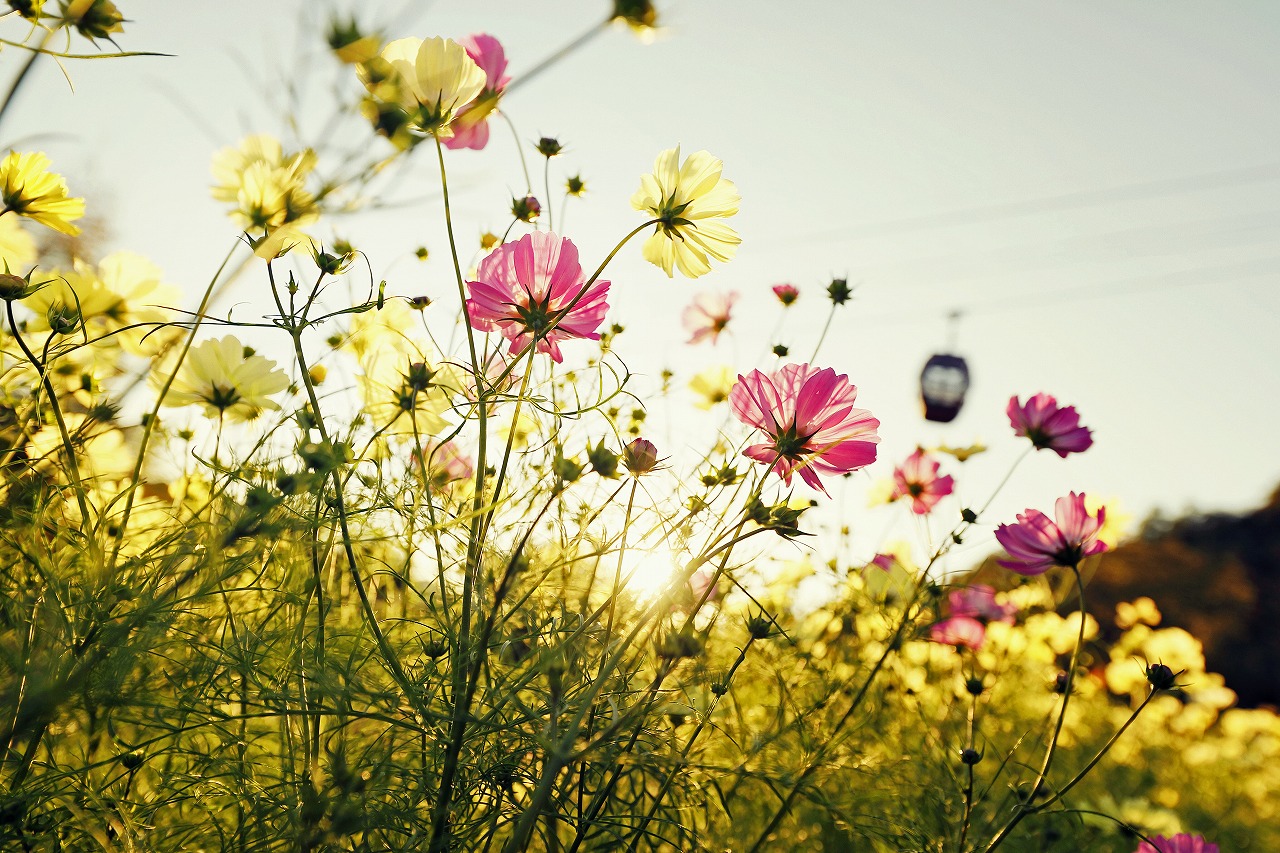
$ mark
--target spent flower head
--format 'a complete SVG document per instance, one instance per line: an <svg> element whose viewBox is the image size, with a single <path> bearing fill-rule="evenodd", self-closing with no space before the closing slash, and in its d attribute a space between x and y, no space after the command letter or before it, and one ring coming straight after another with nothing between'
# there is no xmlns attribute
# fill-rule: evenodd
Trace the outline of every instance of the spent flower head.
<svg viewBox="0 0 1280 853"><path fill-rule="evenodd" d="M29 218L62 233L73 236L80 234L80 229L70 223L84 215L84 199L69 197L65 180L61 175L48 171L50 161L44 154L36 152L20 153L11 151L0 163L0 201L4 202L0 215L10 212Z"/></svg>
<svg viewBox="0 0 1280 853"><path fill-rule="evenodd" d="M704 150L690 155L681 163L679 146L658 154L653 174L642 176L640 189L631 198L632 207L656 219L655 232L646 241L643 248L643 258L663 269L671 278L677 268L685 277L696 278L711 271L711 260L725 262L733 257L741 240L737 233L723 221L738 212L740 198L733 183L722 177L723 162Z"/></svg>

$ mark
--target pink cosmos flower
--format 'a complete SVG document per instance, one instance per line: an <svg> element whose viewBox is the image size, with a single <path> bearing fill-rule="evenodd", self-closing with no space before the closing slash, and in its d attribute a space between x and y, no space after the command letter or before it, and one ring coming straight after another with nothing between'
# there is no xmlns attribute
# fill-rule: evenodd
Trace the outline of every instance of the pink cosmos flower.
<svg viewBox="0 0 1280 853"><path fill-rule="evenodd" d="M997 561L1003 566L1024 575L1039 575L1054 566L1076 567L1083 558L1106 551L1107 545L1096 538L1105 521L1105 508L1099 507L1096 517L1090 516L1085 507L1085 494L1072 493L1055 501L1056 523L1039 510L1031 509L1017 516L1017 523L1013 525L1000 525L995 532L996 539L1009 554L1010 559Z"/></svg>
<svg viewBox="0 0 1280 853"><path fill-rule="evenodd" d="M930 640L943 644L979 650L985 641L986 625L994 620L1012 624L1017 609L1013 605L996 603L993 587L978 584L953 590L948 595L948 616L931 626L929 630Z"/></svg>
<svg viewBox="0 0 1280 853"><path fill-rule="evenodd" d="M798 472L805 483L828 494L819 479L819 474L843 474L871 464L876 458L879 422L869 411L853 407L857 390L844 375L838 375L831 368L820 369L807 364L789 364L770 374L755 370L746 376L740 375L729 393L729 406L739 420L764 432L770 441L749 446L743 452L747 457L770 466L789 485L793 474Z"/></svg>
<svg viewBox="0 0 1280 853"><path fill-rule="evenodd" d="M598 329L609 307L606 299L610 282L601 280L593 283L556 326L553 321L584 289L584 277L573 242L549 232L533 232L512 243L498 247L480 262L476 281L467 282L471 297L466 303L473 327L482 331L499 331L512 342L508 351L514 355L535 340L537 352L549 353L555 362L563 361L558 341L577 338L599 340Z"/></svg>
<svg viewBox="0 0 1280 853"><path fill-rule="evenodd" d="M702 293L695 296L691 304L685 308L682 314L683 327L693 335L687 343L695 344L709 338L712 344L716 343L721 332L727 327L731 314L731 310L738 297L737 292L731 291L727 293Z"/></svg>
<svg viewBox="0 0 1280 853"><path fill-rule="evenodd" d="M1219 845L1209 842L1202 836L1193 836L1189 834L1178 834L1169 838L1162 835L1151 837L1150 842L1145 841L1140 843L1135 853L1219 853Z"/></svg>
<svg viewBox="0 0 1280 853"><path fill-rule="evenodd" d="M1017 396L1011 397L1006 411L1016 435L1029 438L1036 449L1051 449L1064 459L1070 452L1083 452L1093 444L1090 430L1080 425L1078 413L1073 406L1061 407L1053 396L1040 393L1032 396L1024 406Z"/></svg>
<svg viewBox="0 0 1280 853"><path fill-rule="evenodd" d="M873 567L873 566L887 572L891 571L897 559L892 554L878 553L864 566L864 570Z"/></svg>
<svg viewBox="0 0 1280 853"><path fill-rule="evenodd" d="M942 498L952 493L954 489L954 479L950 476L937 476L941 464L918 447L894 472L895 487L890 500L895 500L905 497L910 498L912 511L919 515L927 515Z"/></svg>
<svg viewBox="0 0 1280 853"><path fill-rule="evenodd" d="M468 55L486 75L486 86L475 99L458 111L450 125L453 131L453 137L440 140L450 149L484 149L489 139L488 117L496 110L501 97L510 79L505 73L508 64L501 44L495 37L485 34L477 34L458 40Z"/></svg>
<svg viewBox="0 0 1280 853"><path fill-rule="evenodd" d="M474 463L456 443L451 440L439 444L431 443L424 450L430 484L433 489L441 490L451 482L470 479L474 474Z"/></svg>
<svg viewBox="0 0 1280 853"><path fill-rule="evenodd" d="M979 650L985 641L985 625L980 621L970 616L956 614L948 617L930 626L929 631L929 639L936 643Z"/></svg>
<svg viewBox="0 0 1280 853"><path fill-rule="evenodd" d="M773 286L772 291L784 307L789 306L797 300L799 295L799 291L794 285L785 283Z"/></svg>
<svg viewBox="0 0 1280 853"><path fill-rule="evenodd" d="M948 597L949 612L953 615L963 615L987 622L996 621L1012 624L1017 610L1016 606L1009 604L1001 604L996 601L994 587L980 584L950 590Z"/></svg>

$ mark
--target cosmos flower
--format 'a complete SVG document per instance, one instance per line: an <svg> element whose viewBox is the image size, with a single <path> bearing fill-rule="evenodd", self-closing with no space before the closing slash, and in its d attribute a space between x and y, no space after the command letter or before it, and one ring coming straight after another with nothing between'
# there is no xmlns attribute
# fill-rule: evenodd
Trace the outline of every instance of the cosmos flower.
<svg viewBox="0 0 1280 853"><path fill-rule="evenodd" d="M948 605L950 614L967 616L987 622L996 621L1012 624L1018 608L1012 604L1002 604L997 602L994 588L984 584L974 584L949 591Z"/></svg>
<svg viewBox="0 0 1280 853"><path fill-rule="evenodd" d="M985 641L986 628L982 622L975 618L961 614L952 614L929 627L929 639L937 643L976 650L980 649Z"/></svg>
<svg viewBox="0 0 1280 853"><path fill-rule="evenodd" d="M721 332L726 328L731 317L731 310L738 297L737 292L731 291L727 293L701 293L695 296L691 304L686 307L682 314L682 322L686 331L692 333L688 343L693 344L709 339L712 344L716 343Z"/></svg>
<svg viewBox="0 0 1280 853"><path fill-rule="evenodd" d="M14 274L27 269L35 262L37 256L35 242L23 229L16 218L0 216L0 269L8 268Z"/></svg>
<svg viewBox="0 0 1280 853"><path fill-rule="evenodd" d="M1013 624L1017 608L1011 604L1001 604L996 601L994 588L986 585L977 584L951 590L948 596L948 616L931 626L929 630L930 639L934 642L977 650L985 643L986 624L995 621Z"/></svg>
<svg viewBox="0 0 1280 853"><path fill-rule="evenodd" d="M710 410L716 405L726 401L734 384L735 378L732 369L725 365L718 365L706 369L697 374L690 380L689 387L697 396L694 404L703 410Z"/></svg>
<svg viewBox="0 0 1280 853"><path fill-rule="evenodd" d="M1095 517L1091 516L1085 508L1085 494L1072 493L1056 500L1055 509L1056 523L1039 510L1029 509L1017 516L1017 523L1012 525L1001 524L995 532L996 539L1007 552L1010 559L997 561L1001 565L1023 575L1038 575L1055 566L1075 568L1085 557L1104 552L1108 547L1097 538L1105 520L1106 508L1099 508Z"/></svg>
<svg viewBox="0 0 1280 853"><path fill-rule="evenodd" d="M482 331L499 331L511 342L509 352L515 354L534 342L538 352L549 353L555 362L563 361L558 342L573 339L599 340L598 329L608 308L606 300L610 282L597 280L583 294L584 274L578 260L578 252L572 241L549 232L532 232L514 243L498 247L481 261L475 281L467 282L471 297L466 303L472 326Z"/></svg>
<svg viewBox="0 0 1280 853"><path fill-rule="evenodd" d="M1151 837L1149 842L1145 841L1140 843L1135 853L1219 853L1219 846L1206 840L1203 836L1181 833L1170 837L1159 835Z"/></svg>
<svg viewBox="0 0 1280 853"><path fill-rule="evenodd" d="M270 398L289 386L288 376L276 367L276 362L252 353L233 335L219 339L206 341L191 348L178 370L163 402L165 407L202 406L208 417L224 417L234 421L254 420L265 410L277 410L281 407ZM168 378L168 371L153 371L150 378L152 387L159 390Z"/></svg>
<svg viewBox="0 0 1280 853"><path fill-rule="evenodd" d="M376 428L389 434L428 436L438 434L449 425L442 415L451 408L449 396L455 385L454 371L440 368L424 358L417 358L389 349L368 351L360 361L362 372L358 380L364 403L364 410Z"/></svg>
<svg viewBox="0 0 1280 853"><path fill-rule="evenodd" d="M431 486L434 490L442 490L454 481L470 479L474 474L474 462L453 440L440 443L431 442L425 449L426 466ZM415 459L415 470L421 471Z"/></svg>
<svg viewBox="0 0 1280 853"><path fill-rule="evenodd" d="M1024 406L1016 395L1011 398L1007 407L1007 414L1016 435L1029 438L1036 449L1051 449L1064 459L1071 452L1083 452L1093 444L1090 430L1080 425L1079 416L1074 406L1061 407L1053 396L1040 393L1031 397Z"/></svg>
<svg viewBox="0 0 1280 853"><path fill-rule="evenodd" d="M178 288L162 283L160 269L144 257L130 252L116 252L104 258L96 267L77 258L72 270L54 270L49 279L23 299L23 304L35 315L27 322L31 331L42 332L50 329L50 317L60 314L67 315L77 312L90 339L112 336L106 343L119 343L127 352L146 355L163 342L162 335L147 335L171 318L171 311L162 306L177 304L181 297Z"/></svg>
<svg viewBox="0 0 1280 853"><path fill-rule="evenodd" d="M642 176L641 186L631 199L632 207L657 220L655 231L646 241L643 248L643 258L662 268L671 278L676 267L685 277L696 278L711 271L710 258L722 262L732 259L741 240L737 233L721 220L737 213L740 199L733 183L721 177L723 162L705 151L698 151L681 162L679 146L662 152L655 161L654 174Z"/></svg>
<svg viewBox="0 0 1280 853"><path fill-rule="evenodd" d="M798 473L807 484L826 493L818 474L844 474L868 465L875 460L879 421L866 410L854 407L857 389L842 375L829 368L819 369L813 366L788 364L769 375L756 370L745 376L740 375L729 396L730 407L739 420L764 432L769 441L747 447L743 455L769 466L789 484L793 474Z"/></svg>
<svg viewBox="0 0 1280 853"><path fill-rule="evenodd" d="M47 171L51 161L42 153L20 153L11 151L0 163L0 201L4 202L0 214L11 212L24 216L62 233L73 236L80 233L79 228L71 224L71 220L83 217L85 207L83 198L69 198L65 179L60 175Z"/></svg>
<svg viewBox="0 0 1280 853"><path fill-rule="evenodd" d="M891 501L906 497L910 499L912 512L918 515L927 515L941 499L954 491L954 479L950 476L938 476L940 464L922 449L918 447L894 472L895 486Z"/></svg>
<svg viewBox="0 0 1280 853"><path fill-rule="evenodd" d="M434 37L429 39L405 38L389 42L382 50L379 58L389 66L394 79L399 106L409 114L412 124L424 132L444 138L452 133L450 126L460 109L475 99L486 87L487 75L462 45L449 39Z"/></svg>
<svg viewBox="0 0 1280 853"><path fill-rule="evenodd" d="M459 109L451 125L453 136L443 140L444 145L452 150L465 148L479 150L485 147L489 138L488 117L497 110L500 99L511 77L506 76L507 61L502 45L495 37L485 34L477 34L460 40L467 54L485 74L485 86L474 100Z"/></svg>

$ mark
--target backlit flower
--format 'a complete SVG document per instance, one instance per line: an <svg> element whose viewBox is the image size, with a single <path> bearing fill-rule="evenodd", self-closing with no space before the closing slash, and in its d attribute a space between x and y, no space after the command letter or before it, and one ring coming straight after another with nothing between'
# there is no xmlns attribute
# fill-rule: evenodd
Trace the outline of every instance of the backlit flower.
<svg viewBox="0 0 1280 853"><path fill-rule="evenodd" d="M631 199L632 206L657 220L655 231L646 241L643 248L643 258L662 268L671 278L676 267L685 277L696 278L711 271L710 258L722 262L732 259L741 240L735 231L721 220L737 213L740 199L733 183L721 177L723 162L705 151L694 152L681 163L679 146L662 152L655 161L654 174L642 176L641 186Z"/></svg>
<svg viewBox="0 0 1280 853"><path fill-rule="evenodd" d="M163 342L160 336L147 334L171 318L171 311L163 306L176 304L181 296L176 287L162 283L160 269L144 257L130 252L117 252L104 258L96 267L77 259L72 270L55 270L47 281L24 298L23 303L35 315L27 322L31 331L42 332L50 329L50 317L77 311L90 340L112 335L106 343L116 342L132 354L145 354Z"/></svg>
<svg viewBox="0 0 1280 853"><path fill-rule="evenodd" d="M940 464L918 447L900 466L894 469L894 480L895 486L892 501L905 497L910 499L912 512L919 515L927 515L941 499L953 492L954 482L951 476L938 476Z"/></svg>
<svg viewBox="0 0 1280 853"><path fill-rule="evenodd" d="M286 154L280 141L267 134L255 134L244 138L238 146L223 148L214 155L211 166L215 182L210 192L215 200L231 203L238 202L243 185L246 171L255 163L263 163L271 170L281 169L293 172L299 181L305 179L316 166L316 154L310 149Z"/></svg>
<svg viewBox="0 0 1280 853"><path fill-rule="evenodd" d="M740 375L729 396L730 407L739 420L764 432L769 440L746 448L743 455L770 466L789 486L792 475L798 472L807 484L826 493L818 474L845 474L875 461L879 422L869 411L854 407L857 390L844 375L837 375L833 369L790 364L769 375L756 370L745 376Z"/></svg>
<svg viewBox="0 0 1280 853"><path fill-rule="evenodd" d="M369 416L374 427L389 434L425 436L435 435L448 426L443 414L451 408L449 393L456 388L456 370L441 368L423 358L415 358L392 349L368 351L361 360L362 373L358 380L364 403L363 411Z"/></svg>
<svg viewBox="0 0 1280 853"><path fill-rule="evenodd" d="M1038 575L1055 566L1075 568L1085 557L1104 552L1108 547L1097 538L1105 520L1106 508L1099 508L1095 517L1091 516L1085 508L1085 494L1072 493L1056 500L1055 509L1056 523L1039 510L1029 509L1017 516L1017 523L1012 525L1001 524L995 532L995 537L1008 554L1010 559L998 561L1000 565L1024 575Z"/></svg>
<svg viewBox="0 0 1280 853"><path fill-rule="evenodd" d="M695 403L700 409L709 410L718 404L726 401L734 384L735 378L731 368L724 365L710 367L695 375L688 384L690 388L697 396Z"/></svg>
<svg viewBox="0 0 1280 853"><path fill-rule="evenodd" d="M503 92L511 79L506 75L507 61L502 45L495 37L485 34L476 34L460 41L467 54L485 74L485 83L483 89L475 99L458 110L451 125L452 137L442 140L449 149L483 149L489 138L488 118L497 108Z"/></svg>
<svg viewBox="0 0 1280 853"><path fill-rule="evenodd" d="M996 593L993 587L982 584L976 584L951 590L948 595L948 606L950 614L968 616L986 622L997 621L1012 624L1017 610L1015 605L1008 603L999 603L996 599Z"/></svg>
<svg viewBox="0 0 1280 853"><path fill-rule="evenodd" d="M409 114L411 123L422 131L445 138L451 133L450 125L461 108L471 102L486 88L487 75L461 44L449 39L434 37L429 39L405 38L392 41L381 50L380 58L389 66L394 78L399 106Z"/></svg>
<svg viewBox="0 0 1280 853"><path fill-rule="evenodd" d="M956 614L943 619L929 627L929 639L937 643L976 650L980 649L985 641L986 628L982 622L972 617Z"/></svg>
<svg viewBox="0 0 1280 853"><path fill-rule="evenodd" d="M81 232L69 221L83 217L85 207L83 198L69 198L65 179L60 175L47 171L50 161L43 153L20 153L12 151L0 162L0 201L4 202L0 214L11 212L34 220L62 233L74 236Z"/></svg>
<svg viewBox="0 0 1280 853"><path fill-rule="evenodd" d="M1081 452L1088 449L1093 443L1090 430L1080 425L1079 416L1074 406L1061 407L1053 396L1040 393L1031 397L1024 406L1016 395L1011 398L1007 407L1007 414L1016 435L1029 438L1036 449L1051 449L1064 459L1070 452Z"/></svg>
<svg viewBox="0 0 1280 853"><path fill-rule="evenodd" d="M437 444L432 441L425 449L426 467L431 487L436 490L442 490L451 482L470 479L474 474L474 462L453 440ZM421 471L415 459L415 470Z"/></svg>
<svg viewBox="0 0 1280 853"><path fill-rule="evenodd" d="M637 477L651 472L658 466L658 455L656 447L650 442L642 438L637 438L624 447L622 457L623 463L629 473Z"/></svg>
<svg viewBox="0 0 1280 853"><path fill-rule="evenodd" d="M288 376L276 367L276 362L255 354L248 354L245 346L233 335L219 339L206 341L191 348L178 370L162 404L167 407L202 406L207 416L226 416L229 420L244 421L255 419L264 410L277 410L281 407L270 398L289 386ZM168 371L152 371L149 383L158 391L168 378Z"/></svg>
<svg viewBox="0 0 1280 853"><path fill-rule="evenodd" d="M682 314L682 322L686 331L692 333L688 343L695 344L707 339L713 344L718 340L719 335L727 326L731 316L731 310L738 297L736 292L731 291L727 293L702 293L695 296L691 304L685 308Z"/></svg>
<svg viewBox="0 0 1280 853"><path fill-rule="evenodd" d="M481 261L475 281L467 282L471 297L466 304L472 325L482 331L499 331L511 342L509 351L514 354L534 342L538 352L549 353L556 362L563 360L558 342L575 338L599 340L598 329L608 308L607 298L610 281L595 281L583 294L584 274L578 260L578 252L572 241L549 232L532 232L515 243L498 247Z"/></svg>
<svg viewBox="0 0 1280 853"><path fill-rule="evenodd" d="M1151 837L1149 842L1145 841L1140 843L1135 853L1219 853L1219 846L1206 840L1203 836L1181 833L1170 837L1159 835Z"/></svg>

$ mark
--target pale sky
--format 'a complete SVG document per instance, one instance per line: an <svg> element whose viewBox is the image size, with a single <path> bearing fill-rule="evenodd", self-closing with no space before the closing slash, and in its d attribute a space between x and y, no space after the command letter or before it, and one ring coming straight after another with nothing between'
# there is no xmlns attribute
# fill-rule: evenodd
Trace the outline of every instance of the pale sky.
<svg viewBox="0 0 1280 853"><path fill-rule="evenodd" d="M523 139L555 134L571 147L552 174L583 173L590 196L570 209L565 229L591 266L641 219L628 200L658 152L677 143L716 154L742 195L739 257L698 281L672 280L642 261L638 241L611 268L613 316L630 328L620 347L638 373L724 362L745 373L771 343L784 342L804 361L825 318L825 284L836 274L857 283L856 300L842 311L816 362L848 374L882 424L881 477L917 444L988 442L994 450L961 469L965 497L977 504L1020 450L1002 413L1009 395L1046 391L1078 407L1097 440L1091 451L1065 461L1045 452L1030 458L989 518L1004 521L1027 505L1047 509L1070 488L1120 498L1127 511L1250 508L1280 483L1277 285L1280 272L1280 49L1280 4L1177 2L765 2L761 0L686 0L658 4L667 28L652 45L611 29L503 101ZM74 95L51 62L40 67L3 124L4 146L44 147L75 190L111 219L110 244L151 256L194 300L236 234L224 212L208 198L209 156L252 131L291 137L279 111L287 75L302 89L303 128L322 126L333 85L356 86L298 26L331 4L290 0L117 0L128 18L122 48L173 53L174 57L70 63ZM361 22L388 25L387 37L490 33L503 40L516 77L605 15L605 0L456 0L433 3L359 3ZM393 292L447 297L452 287L431 162L425 157L392 196L412 204L331 226L366 250ZM500 125L488 150L450 155L462 240L504 226L508 192L524 188L510 133ZM975 377L965 412L951 426L928 425L919 415L916 380L926 358L947 344L946 313L966 309L957 342ZM697 291L730 289L742 294L730 339L679 355L679 311ZM786 280L803 292L777 341L767 337L777 317L769 286ZM266 312L260 283L243 280L234 295L246 317ZM667 423L653 440L677 444L682 433ZM407 255L424 242L435 255L425 266ZM19 54L6 50L0 64L12 70Z"/></svg>

